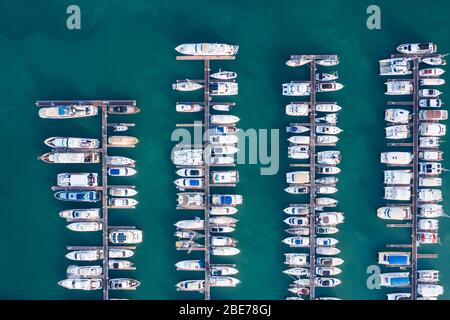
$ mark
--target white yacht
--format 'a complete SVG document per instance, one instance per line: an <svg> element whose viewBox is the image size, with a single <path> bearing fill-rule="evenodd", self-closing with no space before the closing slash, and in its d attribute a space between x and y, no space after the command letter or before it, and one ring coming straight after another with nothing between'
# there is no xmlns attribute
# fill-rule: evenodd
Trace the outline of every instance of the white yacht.
<svg viewBox="0 0 450 320"><path fill-rule="evenodd" d="M316 287L335 287L342 283L342 281L336 278L326 277L315 277L314 279L314 283Z"/></svg>
<svg viewBox="0 0 450 320"><path fill-rule="evenodd" d="M385 170L384 173L384 183L390 185L410 185L413 177L412 172L411 170Z"/></svg>
<svg viewBox="0 0 450 320"><path fill-rule="evenodd" d="M421 89L418 91L419 97L426 98L436 98L442 94L442 92L436 89Z"/></svg>
<svg viewBox="0 0 450 320"><path fill-rule="evenodd" d="M427 150L425 151L419 151L419 153L418 157L420 160L431 161L439 161L443 160L443 152L441 151Z"/></svg>
<svg viewBox="0 0 450 320"><path fill-rule="evenodd" d="M205 280L184 280L186 281L182 281L176 284L177 291L195 291L204 292L205 288Z"/></svg>
<svg viewBox="0 0 450 320"><path fill-rule="evenodd" d="M209 138L209 142L214 145L217 144L226 145L231 144L229 145L233 145L237 143L239 139L238 138L236 135L210 135Z"/></svg>
<svg viewBox="0 0 450 320"><path fill-rule="evenodd" d="M389 272L387 273L381 273L380 276L380 285L384 287L406 287L410 285L410 273L408 272Z"/></svg>
<svg viewBox="0 0 450 320"><path fill-rule="evenodd" d="M439 281L439 270L419 270L417 271L418 275L418 280L419 282L428 283L435 283Z"/></svg>
<svg viewBox="0 0 450 320"><path fill-rule="evenodd" d="M294 172L290 172L286 173L286 182L292 184L306 184L310 182L310 173L307 171L296 171Z"/></svg>
<svg viewBox="0 0 450 320"><path fill-rule="evenodd" d="M317 214L316 213L317 224L320 226L332 226L343 223L344 221L344 217L342 213L340 212L321 212Z"/></svg>
<svg viewBox="0 0 450 320"><path fill-rule="evenodd" d="M437 232L434 232L422 231L417 233L417 240L418 244L436 244L440 241L439 240Z"/></svg>
<svg viewBox="0 0 450 320"><path fill-rule="evenodd" d="M433 43L429 42L431 43L416 43L402 44L397 47L397 51L401 53L408 54L431 54L436 53L437 49L437 45Z"/></svg>
<svg viewBox="0 0 450 320"><path fill-rule="evenodd" d="M332 135L316 135L316 144L319 145L335 145L339 140L340 139L336 136Z"/></svg>
<svg viewBox="0 0 450 320"><path fill-rule="evenodd" d="M285 253L285 259L284 264L286 264L292 267L303 267L309 265L308 260L309 254L297 253Z"/></svg>
<svg viewBox="0 0 450 320"><path fill-rule="evenodd" d="M194 91L203 88L203 85L191 80L187 79L186 80L182 80L178 81L172 85L172 87L174 90L181 91Z"/></svg>
<svg viewBox="0 0 450 320"><path fill-rule="evenodd" d="M282 85L282 94L285 96L309 96L311 92L311 86L309 82L292 82L290 83L286 83Z"/></svg>
<svg viewBox="0 0 450 320"><path fill-rule="evenodd" d="M203 189L205 185L205 179L203 178L179 178L174 181L174 183L178 189L182 190L189 189Z"/></svg>
<svg viewBox="0 0 450 320"><path fill-rule="evenodd" d="M438 86L443 85L445 84L445 80L440 78L422 78L424 79L420 79L419 84L423 86Z"/></svg>
<svg viewBox="0 0 450 320"><path fill-rule="evenodd" d="M109 167L108 170L108 174L111 176L131 176L136 174L137 172L134 168L128 167Z"/></svg>
<svg viewBox="0 0 450 320"><path fill-rule="evenodd" d="M341 110L342 108L342 107L336 104L328 104L318 103L320 104L316 104L315 109L318 112L337 112Z"/></svg>
<svg viewBox="0 0 450 320"><path fill-rule="evenodd" d="M113 270L135 270L134 263L128 260L109 259L108 262L108 269Z"/></svg>
<svg viewBox="0 0 450 320"><path fill-rule="evenodd" d="M441 141L439 137L419 137L419 147L422 148L435 148L439 147Z"/></svg>
<svg viewBox="0 0 450 320"><path fill-rule="evenodd" d="M319 207L336 207L339 201L335 199L331 198L324 197L320 197L315 199L316 205Z"/></svg>
<svg viewBox="0 0 450 320"><path fill-rule="evenodd" d="M442 186L442 178L434 177L419 177L419 179L418 183L419 187L437 187Z"/></svg>
<svg viewBox="0 0 450 320"><path fill-rule="evenodd" d="M385 128L385 135L387 139L395 140L398 139L406 139L410 137L411 137L411 131L409 126L407 125L392 125L394 126L389 126Z"/></svg>
<svg viewBox="0 0 450 320"><path fill-rule="evenodd" d="M436 219L418 219L418 228L419 230L428 231L437 231L439 227L438 220Z"/></svg>
<svg viewBox="0 0 450 320"><path fill-rule="evenodd" d="M300 57L295 59L291 59L286 61L286 65L290 66L291 67L297 67L302 66L311 62L313 61L307 57L303 56Z"/></svg>
<svg viewBox="0 0 450 320"><path fill-rule="evenodd" d="M211 174L211 183L216 184L234 184L238 182L239 180L239 172L236 170L232 170L228 171L212 171Z"/></svg>
<svg viewBox="0 0 450 320"><path fill-rule="evenodd" d="M101 142L97 139L83 138L67 137L52 137L45 140L44 143L48 146L54 148L59 148L80 149L92 149L99 148Z"/></svg>
<svg viewBox="0 0 450 320"><path fill-rule="evenodd" d="M210 95L213 96L226 96L237 95L238 93L238 83L234 82L210 82Z"/></svg>
<svg viewBox="0 0 450 320"><path fill-rule="evenodd" d="M309 277L310 273L310 271L308 268L300 267L293 267L295 268L290 268L283 271L283 273L293 276L299 276L297 277L304 276Z"/></svg>
<svg viewBox="0 0 450 320"><path fill-rule="evenodd" d="M380 158L381 163L383 163L393 165L406 165L410 163L411 163L413 157L412 153L408 152L385 152L381 153Z"/></svg>
<svg viewBox="0 0 450 320"><path fill-rule="evenodd" d="M308 247L309 245L309 237L294 236L292 237L288 237L282 240L282 242L286 244L290 247L295 248L304 247Z"/></svg>
<svg viewBox="0 0 450 320"><path fill-rule="evenodd" d="M417 293L422 296L425 297L436 297L443 294L444 293L444 289L443 286L439 285L431 284L418 284L417 289Z"/></svg>
<svg viewBox="0 0 450 320"><path fill-rule="evenodd" d="M419 212L418 217L423 218L436 218L444 216L443 206L439 204L420 204L419 207Z"/></svg>
<svg viewBox="0 0 450 320"><path fill-rule="evenodd" d="M422 202L439 202L443 200L442 193L442 191L438 189L433 189L425 188L423 189L419 189L418 196L418 200Z"/></svg>
<svg viewBox="0 0 450 320"><path fill-rule="evenodd" d="M427 120L434 121L447 120L448 116L448 111L446 110L420 110L419 113L419 120Z"/></svg>
<svg viewBox="0 0 450 320"><path fill-rule="evenodd" d="M211 153L218 155L231 155L236 153L240 151L239 150L237 147L231 145L219 146L212 145L211 147L210 145L211 151Z"/></svg>
<svg viewBox="0 0 450 320"><path fill-rule="evenodd" d="M445 72L445 70L441 68L425 68L427 69L423 69L419 70L419 76L422 77L438 77L444 74Z"/></svg>
<svg viewBox="0 0 450 320"><path fill-rule="evenodd" d="M344 86L343 84L335 82L321 82L316 84L316 92L328 92L337 91L341 90Z"/></svg>
<svg viewBox="0 0 450 320"><path fill-rule="evenodd" d="M341 162L341 158L340 151L336 151L332 150L334 151L322 151L317 153L317 162L318 164L331 165L336 165L340 163Z"/></svg>
<svg viewBox="0 0 450 320"><path fill-rule="evenodd" d="M339 242L337 239L329 237L319 237L317 238L316 239L316 245L319 246L334 246L338 244Z"/></svg>
<svg viewBox="0 0 450 320"><path fill-rule="evenodd" d="M234 55L238 52L239 46L237 45L232 45L217 43L188 43L186 44L182 44L176 47L175 50L180 53L185 55L202 56L225 56Z"/></svg>
<svg viewBox="0 0 450 320"><path fill-rule="evenodd" d="M390 294L386 294L387 298L387 300L411 300L411 294L409 293L388 293Z"/></svg>
<svg viewBox="0 0 450 320"><path fill-rule="evenodd" d="M97 277L101 275L102 273L102 268L103 267L94 265L95 266L85 266L70 265L67 269L67 273L68 277Z"/></svg>
<svg viewBox="0 0 450 320"><path fill-rule="evenodd" d="M118 244L137 244L142 242L143 240L143 234L142 230L134 229L113 229L109 234L109 239L111 243Z"/></svg>
<svg viewBox="0 0 450 320"><path fill-rule="evenodd" d="M316 128L316 132L317 134L336 135L342 132L343 130L336 126L330 125L317 125Z"/></svg>
<svg viewBox="0 0 450 320"><path fill-rule="evenodd" d="M211 236L210 241L210 245L214 247L220 247L231 246L235 246L237 242L237 240L231 237L221 236Z"/></svg>
<svg viewBox="0 0 450 320"><path fill-rule="evenodd" d="M134 208L138 203L138 201L132 198L109 198L108 201L108 206L116 208Z"/></svg>
<svg viewBox="0 0 450 320"><path fill-rule="evenodd" d="M59 285L63 287L68 289L83 290L88 290L88 291L101 289L103 284L102 279L81 279L73 278L75 279L70 278L72 279L66 279L58 282Z"/></svg>
<svg viewBox="0 0 450 320"><path fill-rule="evenodd" d="M204 261L202 260L184 260L177 262L175 265L177 270L190 271L203 271L205 267Z"/></svg>
<svg viewBox="0 0 450 320"><path fill-rule="evenodd" d="M232 194L215 194L213 195L212 196L211 202L214 206L215 205L236 206L242 204L243 200L243 199L242 195Z"/></svg>
<svg viewBox="0 0 450 320"><path fill-rule="evenodd" d="M52 119L69 119L86 117L95 116L98 114L98 107L93 105L61 105L57 106L45 107L39 109L39 117L43 118Z"/></svg>
<svg viewBox="0 0 450 320"><path fill-rule="evenodd" d="M307 215L310 213L309 206L305 205L301 206L292 206L288 207L283 210L284 212L285 213L289 215Z"/></svg>
<svg viewBox="0 0 450 320"><path fill-rule="evenodd" d="M107 156L106 161L108 165L122 165L133 166L135 165L135 161L133 159L125 157L119 156Z"/></svg>
<svg viewBox="0 0 450 320"><path fill-rule="evenodd" d="M309 105L306 103L291 103L287 105L286 104L285 111L286 115L295 116L308 116L309 112Z"/></svg>
<svg viewBox="0 0 450 320"><path fill-rule="evenodd" d="M238 269L233 267L216 265L212 265L210 268L210 275L213 276L228 276L237 274L239 271Z"/></svg>
<svg viewBox="0 0 450 320"><path fill-rule="evenodd" d="M217 256L231 256L239 254L240 250L238 248L234 247L212 247L210 252L211 252L212 255Z"/></svg>
<svg viewBox="0 0 450 320"><path fill-rule="evenodd" d="M237 123L240 119L239 117L232 115L211 115L210 118L210 123L212 124L225 125L229 125Z"/></svg>
<svg viewBox="0 0 450 320"><path fill-rule="evenodd" d="M316 265L319 266L324 266L329 267L338 266L344 263L344 260L340 258L334 257L317 257L316 260Z"/></svg>
<svg viewBox="0 0 450 320"><path fill-rule="evenodd" d="M316 189L316 194L333 194L337 192L339 190L336 187L332 186L316 186L315 191Z"/></svg>
<svg viewBox="0 0 450 320"><path fill-rule="evenodd" d="M315 75L316 81L333 81L338 79L339 77L337 72L334 72L330 73L316 73L316 77Z"/></svg>
<svg viewBox="0 0 450 320"><path fill-rule="evenodd" d="M337 124L338 120L338 115L335 113L332 113L328 114L324 115L326 116L316 118L316 122L319 123L323 122L329 124L333 124L333 125Z"/></svg>
<svg viewBox="0 0 450 320"><path fill-rule="evenodd" d="M140 282L136 280L128 278L116 278L114 279L110 279L109 282L109 288L112 290L136 290L136 289L140 284Z"/></svg>
<svg viewBox="0 0 450 320"><path fill-rule="evenodd" d="M436 123L421 123L419 126L419 131L420 135L425 136L432 136L436 137L445 136L446 134L446 126L442 124Z"/></svg>
<svg viewBox="0 0 450 320"><path fill-rule="evenodd" d="M294 159L309 159L309 146L303 145L294 145L296 146L292 146L288 147L288 157Z"/></svg>
<svg viewBox="0 0 450 320"><path fill-rule="evenodd" d="M317 246L315 252L316 250L316 254L327 256L333 256L338 254L341 252L338 248L334 247Z"/></svg>
<svg viewBox="0 0 450 320"><path fill-rule="evenodd" d="M446 60L440 57L426 57L428 58L423 58L422 57L421 62L425 63L429 65L435 66L439 65L443 66L447 64Z"/></svg>
<svg viewBox="0 0 450 320"><path fill-rule="evenodd" d="M335 66L339 64L339 58L336 56L330 56L330 57L322 59L316 61L317 64L323 66Z"/></svg>
<svg viewBox="0 0 450 320"><path fill-rule="evenodd" d="M435 162L419 162L419 175L426 176L437 176L441 174L443 170L442 165L441 163Z"/></svg>
<svg viewBox="0 0 450 320"><path fill-rule="evenodd" d="M189 104L177 103L176 106L176 111L179 112L199 112L203 110L204 109L203 105L197 104L193 104L195 103Z"/></svg>
<svg viewBox="0 0 450 320"><path fill-rule="evenodd" d="M98 173L61 173L57 175L57 185L63 187L94 187L98 186Z"/></svg>
<svg viewBox="0 0 450 320"><path fill-rule="evenodd" d="M87 222L74 222L67 225L66 227L70 230L78 232L91 232L98 231L102 230L103 225L99 222L94 221L91 221Z"/></svg>
<svg viewBox="0 0 450 320"><path fill-rule="evenodd" d="M93 209L74 209L64 210L59 213L59 216L69 221L80 220L98 220L100 217L100 209L96 208L91 208Z"/></svg>
<svg viewBox="0 0 450 320"><path fill-rule="evenodd" d="M329 175L339 174L341 171L341 169L339 167L335 166L317 166L316 168L316 172L320 174Z"/></svg>
<svg viewBox="0 0 450 320"><path fill-rule="evenodd" d="M115 197L130 197L134 196L138 193L136 189L132 188L118 187L111 187L113 188L109 188L109 195Z"/></svg>
<svg viewBox="0 0 450 320"><path fill-rule="evenodd" d="M392 109L386 109L385 112L385 120L388 122L398 124L408 124L412 116L410 112L408 110L402 109L396 109L390 108Z"/></svg>
<svg viewBox="0 0 450 320"><path fill-rule="evenodd" d="M291 125L287 127L286 128L286 132L291 133L295 133L297 134L307 132L310 130L309 127L298 125Z"/></svg>
<svg viewBox="0 0 450 320"><path fill-rule="evenodd" d="M309 225L309 218L307 217L289 217L285 219L282 221L290 226L296 227L299 226L305 226Z"/></svg>
<svg viewBox="0 0 450 320"><path fill-rule="evenodd" d="M426 107L438 108L443 106L444 103L443 103L441 99L437 99L433 98L431 99L419 99L419 105L421 108Z"/></svg>
<svg viewBox="0 0 450 320"><path fill-rule="evenodd" d="M323 185L336 185L338 183L339 179L337 177L333 176L329 176L325 177L322 177L315 180L316 184Z"/></svg>
<svg viewBox="0 0 450 320"><path fill-rule="evenodd" d="M213 225L226 225L224 226L231 225L235 225L238 221L238 219L232 217L226 216L213 216L215 217L210 217L209 222Z"/></svg>
<svg viewBox="0 0 450 320"><path fill-rule="evenodd" d="M214 287L233 287L237 286L240 282L239 280L233 277L227 276L210 276L209 281L211 286Z"/></svg>
<svg viewBox="0 0 450 320"><path fill-rule="evenodd" d="M191 230L200 230L204 229L204 220L199 219L201 218L196 218L193 220L181 220L175 223L175 225L178 229Z"/></svg>
<svg viewBox="0 0 450 320"><path fill-rule="evenodd" d="M386 207L381 207L377 209L377 216L382 219L391 220L411 220L412 216L412 211L410 206L390 206Z"/></svg>
<svg viewBox="0 0 450 320"><path fill-rule="evenodd" d="M389 59L379 60L380 70L380 75L403 75L412 74L412 65L411 58L393 58Z"/></svg>
<svg viewBox="0 0 450 320"><path fill-rule="evenodd" d="M210 77L219 80L231 80L236 78L237 77L237 73L236 72L228 71L224 71L220 69L218 70L220 71L210 74Z"/></svg>
<svg viewBox="0 0 450 320"><path fill-rule="evenodd" d="M100 162L100 157L99 153L95 152L50 152L45 154L40 157L41 160L47 163L70 164L98 163Z"/></svg>
<svg viewBox="0 0 450 320"><path fill-rule="evenodd" d="M238 210L236 207L230 206L214 206L210 208L210 214L213 215L232 215L238 212Z"/></svg>
<svg viewBox="0 0 450 320"><path fill-rule="evenodd" d="M310 136L302 136L298 135L300 136L292 136L289 138L288 139L289 142L293 144L305 145L309 145L310 141Z"/></svg>
<svg viewBox="0 0 450 320"><path fill-rule="evenodd" d="M394 200L403 201L410 200L411 198L411 188L409 187L404 187L396 186L394 187L384 187L384 199L389 200Z"/></svg>

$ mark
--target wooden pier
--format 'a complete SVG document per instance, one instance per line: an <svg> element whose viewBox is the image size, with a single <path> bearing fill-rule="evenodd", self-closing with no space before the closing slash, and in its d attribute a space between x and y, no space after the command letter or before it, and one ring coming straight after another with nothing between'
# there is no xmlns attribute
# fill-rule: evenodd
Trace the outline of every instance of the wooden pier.
<svg viewBox="0 0 450 320"><path fill-rule="evenodd" d="M210 181L210 167L230 167L236 165L212 165L210 162L210 134L209 130L210 124L210 110L211 106L210 85L210 60L234 60L236 56L177 56L175 60L192 60L203 61L204 75L203 79L193 81L204 84L203 101L199 102L178 102L176 103L195 104L199 104L203 106L204 117L203 122L185 123L176 124L177 127L204 127L203 145L198 146L198 148L203 148L204 165L198 167L204 169L205 185L202 191L204 192L205 205L203 209L204 213L204 229L205 233L204 242L204 247L196 249L204 252L204 261L205 265L204 272L204 281L205 286L203 291L205 300L211 300L211 294L210 276L211 260L210 251L211 247L210 242L211 237L210 230L210 219L211 187L226 186L230 187L236 184L212 184ZM230 105L236 105L232 102L221 102L217 104ZM177 166L178 169L186 166ZM178 208L181 209L190 209L188 208ZM197 210L200 208L191 208Z"/></svg>
<svg viewBox="0 0 450 320"><path fill-rule="evenodd" d="M108 125L107 116L108 118L107 109L107 105L102 105L101 109L102 125L102 210L103 228L102 232L103 255L103 291L103 300L109 300L109 254L105 254L109 251L108 226L109 228L108 211L108 183L107 162L108 140L107 123Z"/></svg>

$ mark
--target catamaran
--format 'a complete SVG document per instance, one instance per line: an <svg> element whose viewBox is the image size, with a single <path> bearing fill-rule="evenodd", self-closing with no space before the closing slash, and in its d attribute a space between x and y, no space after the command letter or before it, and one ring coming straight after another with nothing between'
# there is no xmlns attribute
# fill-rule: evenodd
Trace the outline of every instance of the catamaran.
<svg viewBox="0 0 450 320"><path fill-rule="evenodd" d="M282 85L282 94L286 96L309 96L311 92L311 86L309 82L292 82L290 83L286 83Z"/></svg>
<svg viewBox="0 0 450 320"><path fill-rule="evenodd" d="M237 95L238 93L238 83L234 82L211 82L210 85L210 95L213 96L224 96Z"/></svg>

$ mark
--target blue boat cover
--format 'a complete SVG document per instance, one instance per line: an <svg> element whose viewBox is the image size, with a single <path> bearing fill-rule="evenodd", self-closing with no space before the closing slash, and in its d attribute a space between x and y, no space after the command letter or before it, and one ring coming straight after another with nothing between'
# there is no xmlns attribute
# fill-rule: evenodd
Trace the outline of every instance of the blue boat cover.
<svg viewBox="0 0 450 320"><path fill-rule="evenodd" d="M64 115L66 112L66 107L64 106L58 106L58 114L60 115Z"/></svg>
<svg viewBox="0 0 450 320"><path fill-rule="evenodd" d="M221 196L220 199L220 203L223 204L231 204L232 202L232 197L230 196Z"/></svg>
<svg viewBox="0 0 450 320"><path fill-rule="evenodd" d="M388 263L394 265L407 265L408 263L408 257L403 255L397 255L395 256L389 256L388 259Z"/></svg>
<svg viewBox="0 0 450 320"><path fill-rule="evenodd" d="M399 277L397 278L392 278L391 281L391 285L396 286L406 286L410 284L410 282L409 277Z"/></svg>
<svg viewBox="0 0 450 320"><path fill-rule="evenodd" d="M191 180L190 183L191 186L199 186L200 184L198 180Z"/></svg>
<svg viewBox="0 0 450 320"><path fill-rule="evenodd" d="M112 168L111 170L110 168L110 174L115 175L119 174L120 170L116 168Z"/></svg>

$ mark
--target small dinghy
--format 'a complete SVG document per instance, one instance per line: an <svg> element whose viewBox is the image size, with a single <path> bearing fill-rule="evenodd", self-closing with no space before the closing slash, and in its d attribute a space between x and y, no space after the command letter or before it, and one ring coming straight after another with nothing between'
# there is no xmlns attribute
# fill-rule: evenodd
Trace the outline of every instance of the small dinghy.
<svg viewBox="0 0 450 320"><path fill-rule="evenodd" d="M120 125L117 125L113 126L113 131L116 132L124 132L128 130L128 126Z"/></svg>

